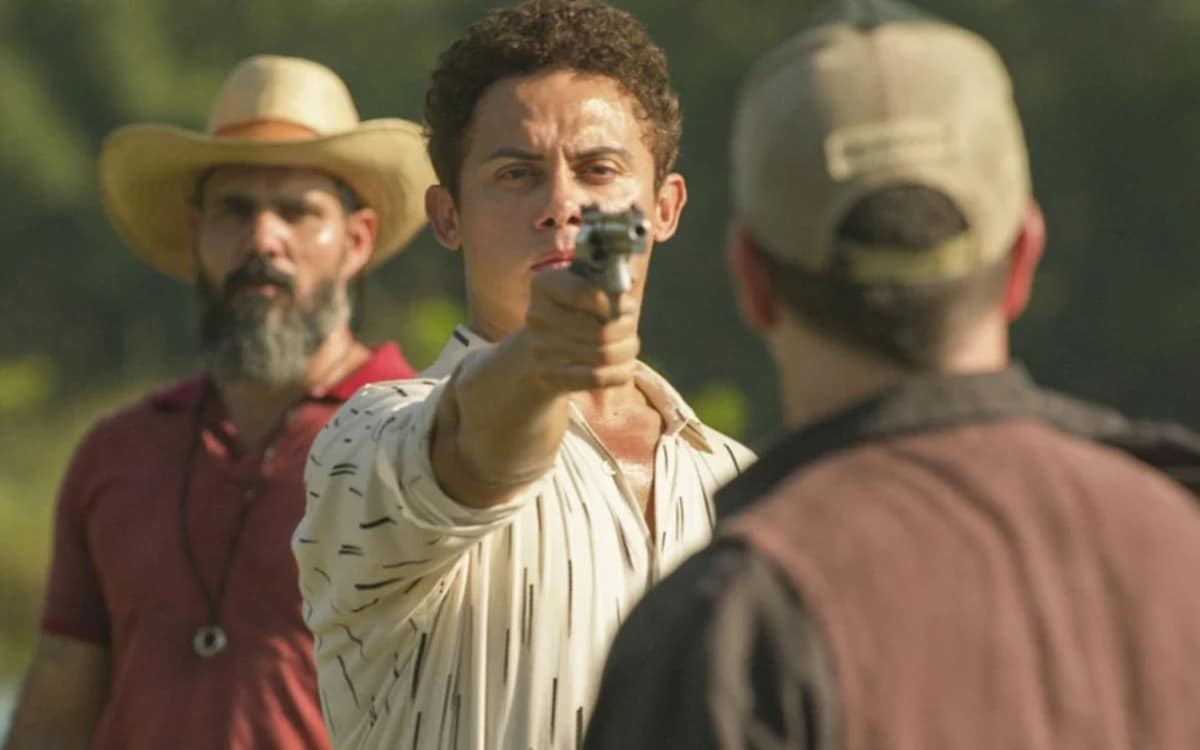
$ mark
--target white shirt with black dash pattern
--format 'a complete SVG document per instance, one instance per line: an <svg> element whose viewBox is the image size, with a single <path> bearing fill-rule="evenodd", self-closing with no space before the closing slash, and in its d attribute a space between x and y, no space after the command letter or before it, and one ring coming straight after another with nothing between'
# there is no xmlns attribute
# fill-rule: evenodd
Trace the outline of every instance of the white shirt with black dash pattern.
<svg viewBox="0 0 1200 750"><path fill-rule="evenodd" d="M655 453L654 509L658 532L654 540L618 465L575 410L553 469L511 502L482 511L464 507L446 495L435 481L430 460L431 427L447 377L468 350L490 345L460 326L436 363L419 379L369 384L348 401L314 442L306 470L307 510L291 541L299 569L305 619L314 634L321 703L337 748L490 750L573 749L580 746L606 653L617 628L648 587L709 541L714 518L713 492L748 466L754 456L740 444L704 426L666 381L647 367L639 367L636 383L665 418L665 431Z"/></svg>

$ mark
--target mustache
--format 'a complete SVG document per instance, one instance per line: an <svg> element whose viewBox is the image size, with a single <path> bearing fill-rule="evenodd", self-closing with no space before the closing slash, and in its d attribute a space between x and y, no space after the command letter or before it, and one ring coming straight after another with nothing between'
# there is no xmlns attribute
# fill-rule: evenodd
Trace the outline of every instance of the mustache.
<svg viewBox="0 0 1200 750"><path fill-rule="evenodd" d="M293 290L293 284L291 276L272 266L260 256L255 256L229 275L226 279L223 286L223 293L226 298L230 297L240 289L249 286L257 286L267 284L275 286L290 294Z"/></svg>

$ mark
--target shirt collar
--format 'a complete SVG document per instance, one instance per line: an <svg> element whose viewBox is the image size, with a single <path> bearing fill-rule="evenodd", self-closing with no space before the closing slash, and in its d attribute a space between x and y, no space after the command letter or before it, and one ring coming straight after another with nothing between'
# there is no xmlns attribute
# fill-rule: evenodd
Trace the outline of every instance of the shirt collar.
<svg viewBox="0 0 1200 750"><path fill-rule="evenodd" d="M424 377L438 379L450 376L465 357L468 352L487 349L495 345L461 324L455 326L451 336L434 362L420 374Z"/></svg>
<svg viewBox="0 0 1200 750"><path fill-rule="evenodd" d="M372 382L412 377L415 371L405 359L397 344L389 342L373 348L370 357L317 400L327 400L341 403L346 401L362 386ZM204 394L208 381L208 375L202 374L170 385L151 396L151 403L157 409L168 411L177 411L194 407Z"/></svg>
<svg viewBox="0 0 1200 750"><path fill-rule="evenodd" d="M361 365L346 376L325 394L324 398L342 402L349 400L359 388L373 382L410 378L415 375L415 371L405 358L397 344L388 342L373 349L370 357Z"/></svg>
<svg viewBox="0 0 1200 750"><path fill-rule="evenodd" d="M1110 445L1161 469L1188 485L1187 477L1200 466L1200 437L1175 424L1130 421L1112 409L1090 404L1036 386L1023 367L1015 364L997 372L962 375L932 374L911 378L876 394L825 420L786 435L763 454L753 466L718 494L717 509L724 517L754 502L778 482L800 467L864 442L915 432L1024 418L1037 418L1064 432Z"/></svg>
<svg viewBox="0 0 1200 750"><path fill-rule="evenodd" d="M195 406L203 395L205 390L208 379L206 375L199 375L168 385L151 396L151 403L155 409L167 411L179 411Z"/></svg>
<svg viewBox="0 0 1200 750"><path fill-rule="evenodd" d="M702 424L693 410L676 390L656 371L639 360L635 373L636 382L651 404L663 417L665 424L665 434L682 436L700 450L713 451L702 428ZM468 352L489 348L495 345L464 326L458 325L435 362L421 374L426 377L435 378L449 377Z"/></svg>

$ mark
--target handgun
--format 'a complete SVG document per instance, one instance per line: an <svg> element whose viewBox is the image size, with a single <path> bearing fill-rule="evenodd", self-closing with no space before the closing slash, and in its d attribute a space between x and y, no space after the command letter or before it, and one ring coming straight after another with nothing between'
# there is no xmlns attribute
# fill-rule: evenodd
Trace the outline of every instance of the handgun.
<svg viewBox="0 0 1200 750"><path fill-rule="evenodd" d="M632 279L628 265L631 255L647 252L650 229L649 223L640 209L634 204L625 210L606 213L596 204L581 208L581 227L575 239L575 255L570 266L571 270L602 289L610 300L610 320L618 317L620 295L632 287Z"/></svg>

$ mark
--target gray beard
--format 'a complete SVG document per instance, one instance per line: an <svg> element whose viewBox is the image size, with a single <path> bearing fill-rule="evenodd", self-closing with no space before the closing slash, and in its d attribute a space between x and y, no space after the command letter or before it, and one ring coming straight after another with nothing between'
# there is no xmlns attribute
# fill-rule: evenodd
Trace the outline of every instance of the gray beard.
<svg viewBox="0 0 1200 750"><path fill-rule="evenodd" d="M250 383L272 387L280 387L302 383L307 372L310 359L332 332L349 319L348 301L332 281L323 282L306 302L297 301L290 290L279 289L280 293L270 298L248 296L232 299L218 290L202 276L197 283L202 307L201 330L202 360L210 376L218 383Z"/></svg>

